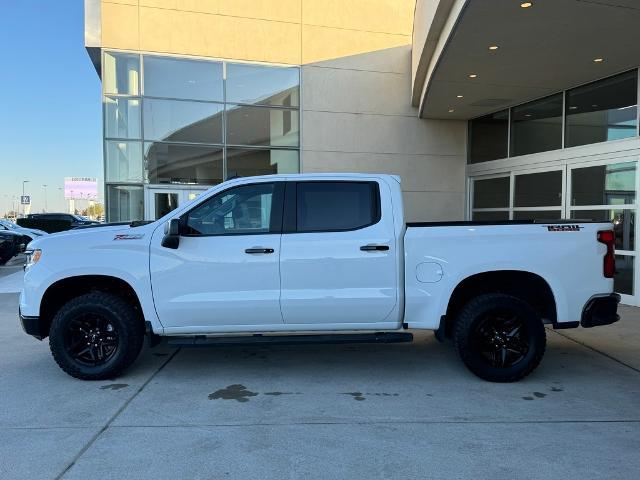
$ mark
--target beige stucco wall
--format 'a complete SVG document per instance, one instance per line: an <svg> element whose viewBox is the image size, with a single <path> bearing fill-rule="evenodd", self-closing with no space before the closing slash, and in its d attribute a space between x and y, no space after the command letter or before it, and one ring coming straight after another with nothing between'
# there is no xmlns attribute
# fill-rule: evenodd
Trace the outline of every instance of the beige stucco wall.
<svg viewBox="0 0 640 480"><path fill-rule="evenodd" d="M301 164L304 172L340 171L384 172L402 175L408 220L429 220L463 219L466 123L462 122L419 119L417 111L412 105L412 69L411 48L415 0L102 0L101 5L101 46L108 48L191 55L240 60L302 65Z"/></svg>
<svg viewBox="0 0 640 480"><path fill-rule="evenodd" d="M463 219L465 174L466 122L418 119L416 108L411 106L411 54L409 45L335 60L303 65L302 70L302 164L304 172L373 172L397 174L401 176L407 219L413 221Z"/></svg>

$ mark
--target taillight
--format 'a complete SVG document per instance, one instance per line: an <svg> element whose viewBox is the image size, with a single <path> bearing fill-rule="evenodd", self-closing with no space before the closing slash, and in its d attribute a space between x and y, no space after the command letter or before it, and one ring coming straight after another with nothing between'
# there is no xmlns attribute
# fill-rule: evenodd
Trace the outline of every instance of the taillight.
<svg viewBox="0 0 640 480"><path fill-rule="evenodd" d="M597 234L597 241L606 245L607 249L606 253L604 257L603 267L603 271L604 277L609 278L613 278L615 273L615 258L614 253L615 235L613 230L608 230L604 231L599 231Z"/></svg>

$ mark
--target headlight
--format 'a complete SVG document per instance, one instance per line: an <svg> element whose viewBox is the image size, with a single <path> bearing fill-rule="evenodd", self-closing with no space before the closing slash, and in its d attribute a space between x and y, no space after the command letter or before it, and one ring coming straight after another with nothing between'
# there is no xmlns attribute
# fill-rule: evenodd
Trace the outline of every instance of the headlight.
<svg viewBox="0 0 640 480"><path fill-rule="evenodd" d="M33 250L27 250L26 253L26 262L25 267L27 268L32 266L36 264L40 259L42 255L42 250L40 249L37 249Z"/></svg>

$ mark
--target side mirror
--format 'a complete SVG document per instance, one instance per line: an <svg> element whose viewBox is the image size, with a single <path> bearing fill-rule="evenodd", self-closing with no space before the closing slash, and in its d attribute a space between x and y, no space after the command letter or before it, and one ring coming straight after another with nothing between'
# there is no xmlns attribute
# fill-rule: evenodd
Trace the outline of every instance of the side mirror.
<svg viewBox="0 0 640 480"><path fill-rule="evenodd" d="M177 249L179 245L180 239L180 219L176 218L172 218L169 222L165 224L164 232L164 236L162 240L161 245L166 248Z"/></svg>

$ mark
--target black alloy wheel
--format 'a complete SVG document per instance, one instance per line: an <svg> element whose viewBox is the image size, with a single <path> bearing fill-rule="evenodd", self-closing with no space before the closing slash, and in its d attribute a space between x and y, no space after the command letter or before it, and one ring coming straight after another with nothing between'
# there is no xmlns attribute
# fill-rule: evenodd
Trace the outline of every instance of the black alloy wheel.
<svg viewBox="0 0 640 480"><path fill-rule="evenodd" d="M118 347L118 333L113 323L101 316L96 314L82 314L70 320L67 325L65 339L65 347L69 356L81 364L91 366L95 366L104 364L116 354Z"/></svg>
<svg viewBox="0 0 640 480"><path fill-rule="evenodd" d="M498 309L488 312L477 320L472 337L472 348L483 357L493 368L507 368L515 365L524 359L529 350L529 339L527 333L527 326L521 317L515 312L503 309Z"/></svg>
<svg viewBox="0 0 640 480"><path fill-rule="evenodd" d="M496 293L479 295L468 302L460 311L457 316L453 334L454 344L460 358L471 372L483 379L495 382L511 382L519 380L530 374L539 364L546 348L546 339L545 330L540 313L523 300L506 294Z"/></svg>

